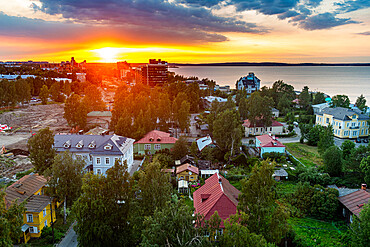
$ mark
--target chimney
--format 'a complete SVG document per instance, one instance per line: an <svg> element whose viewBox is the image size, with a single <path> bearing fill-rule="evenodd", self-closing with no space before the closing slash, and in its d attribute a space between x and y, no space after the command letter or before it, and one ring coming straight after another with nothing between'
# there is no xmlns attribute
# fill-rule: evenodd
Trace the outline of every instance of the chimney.
<svg viewBox="0 0 370 247"><path fill-rule="evenodd" d="M365 183L361 184L361 188L362 190L366 190L367 188L367 184L363 184Z"/></svg>

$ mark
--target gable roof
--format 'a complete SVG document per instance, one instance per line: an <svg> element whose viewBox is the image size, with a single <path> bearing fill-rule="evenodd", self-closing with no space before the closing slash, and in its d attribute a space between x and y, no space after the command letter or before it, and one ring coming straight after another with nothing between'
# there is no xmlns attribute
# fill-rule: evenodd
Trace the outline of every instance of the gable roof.
<svg viewBox="0 0 370 247"><path fill-rule="evenodd" d="M205 181L205 184L193 193L194 202L195 214L200 214L204 216L207 221L213 214L215 210L219 212L218 213L222 220L229 218L229 216L236 213L238 202L238 198L240 191L230 184L229 181L222 176L217 173L213 175ZM220 226L223 227L223 221Z"/></svg>
<svg viewBox="0 0 370 247"><path fill-rule="evenodd" d="M148 133L141 139L139 141L135 142L135 144L144 143L142 144L151 143L160 144L162 143L173 144L179 139L170 136L170 134L168 133L156 130L153 130Z"/></svg>
<svg viewBox="0 0 370 247"><path fill-rule="evenodd" d="M199 151L201 151L207 146L213 143L213 142L210 136L207 135L206 137L203 137L196 140L196 141Z"/></svg>
<svg viewBox="0 0 370 247"><path fill-rule="evenodd" d="M257 120L255 124L255 126L251 123L249 119L245 119L247 120L244 120L243 126L248 128L255 127L275 127L282 126L284 125L279 122L274 120L273 120L270 126L264 126L261 120Z"/></svg>
<svg viewBox="0 0 370 247"><path fill-rule="evenodd" d="M6 192L5 200L8 208L16 199L18 204L19 204L26 200L30 197L47 183L47 182L46 178L40 175L36 174L32 174L30 175L26 175L13 184L7 187L5 192Z"/></svg>
<svg viewBox="0 0 370 247"><path fill-rule="evenodd" d="M362 112L358 110L354 110L346 108L341 107L338 107L334 108L325 108L315 115L318 115L323 116L323 114L325 114L332 115L334 119L342 120L344 121L348 121L352 120L347 116L352 116L353 114L357 114L358 116L358 120L369 120L370 118L370 117L366 115L361 113Z"/></svg>
<svg viewBox="0 0 370 247"><path fill-rule="evenodd" d="M271 136L267 134L266 135L256 136L256 137L261 143L261 147L285 147L284 145L275 138L275 139Z"/></svg>
<svg viewBox="0 0 370 247"><path fill-rule="evenodd" d="M362 189L351 193L344 196L339 197L339 201L348 209L354 214L357 216L359 216L359 214L363 207L363 205L369 203L370 199L370 193Z"/></svg>
<svg viewBox="0 0 370 247"><path fill-rule="evenodd" d="M178 174L182 172L187 170L192 172L196 174L199 174L199 169L196 167L189 164L184 164L182 165L178 167L177 166L176 173L177 174Z"/></svg>
<svg viewBox="0 0 370 247"><path fill-rule="evenodd" d="M287 177L288 175L287 171L284 169L282 168L278 170L275 170L272 176L275 177L275 176L280 177Z"/></svg>
<svg viewBox="0 0 370 247"><path fill-rule="evenodd" d="M42 211L51 201L52 198L48 196L44 195L32 195L29 199L25 207L27 212L34 212L38 213Z"/></svg>

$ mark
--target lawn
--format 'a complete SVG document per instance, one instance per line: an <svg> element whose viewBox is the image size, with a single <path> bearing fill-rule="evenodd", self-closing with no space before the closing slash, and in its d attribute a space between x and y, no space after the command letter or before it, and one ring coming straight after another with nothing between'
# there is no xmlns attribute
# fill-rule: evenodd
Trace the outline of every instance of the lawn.
<svg viewBox="0 0 370 247"><path fill-rule="evenodd" d="M283 181L285 182L280 182L276 183L276 190L279 198L280 197L284 195L294 193L296 189L297 185L295 182L287 181Z"/></svg>
<svg viewBox="0 0 370 247"><path fill-rule="evenodd" d="M287 150L304 164L307 166L319 166L323 165L323 161L318 152L318 148L313 146L311 146L297 142L298 143L285 143Z"/></svg>
<svg viewBox="0 0 370 247"><path fill-rule="evenodd" d="M341 235L347 231L347 227L343 221L331 222L327 222L315 219L309 218L290 218L288 221L297 235L296 238L301 240L305 245L303 246L320 246L324 247L344 246L340 240Z"/></svg>

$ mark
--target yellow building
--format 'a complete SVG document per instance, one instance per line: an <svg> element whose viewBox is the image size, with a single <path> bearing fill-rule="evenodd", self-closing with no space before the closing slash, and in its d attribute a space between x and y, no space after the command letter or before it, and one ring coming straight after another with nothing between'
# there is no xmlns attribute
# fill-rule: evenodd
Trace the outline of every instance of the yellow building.
<svg viewBox="0 0 370 247"><path fill-rule="evenodd" d="M184 180L192 182L194 181L198 181L199 169L196 167L189 164L184 164L176 168L176 175L178 180Z"/></svg>
<svg viewBox="0 0 370 247"><path fill-rule="evenodd" d="M331 125L333 128L333 133L335 137L342 138L354 139L359 138L367 138L369 135L369 122L370 117L358 111L340 107L334 108L326 108L316 114L316 124L319 125L326 126Z"/></svg>
<svg viewBox="0 0 370 247"><path fill-rule="evenodd" d="M8 208L15 201L19 204L26 201L22 230L23 234L21 241L27 243L30 238L36 238L41 236L42 229L47 226L51 226L51 222L55 222L56 218L56 207L60 205L51 197L44 195L44 188L47 182L47 181L44 177L37 174L33 174L31 175L27 175L8 187L7 186L5 199Z"/></svg>

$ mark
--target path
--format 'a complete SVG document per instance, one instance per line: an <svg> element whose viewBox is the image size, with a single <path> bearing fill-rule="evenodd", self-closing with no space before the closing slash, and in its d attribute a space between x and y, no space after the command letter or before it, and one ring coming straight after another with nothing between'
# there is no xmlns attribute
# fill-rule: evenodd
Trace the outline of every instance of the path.
<svg viewBox="0 0 370 247"><path fill-rule="evenodd" d="M60 247L76 247L78 246L77 235L72 226L69 231L67 233L63 239L57 246ZM76 223L73 223L73 227L75 224Z"/></svg>

